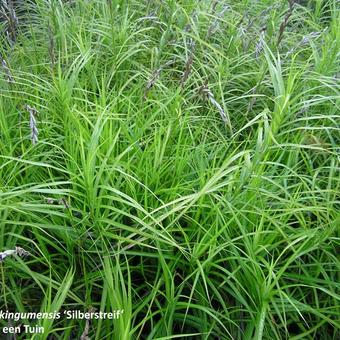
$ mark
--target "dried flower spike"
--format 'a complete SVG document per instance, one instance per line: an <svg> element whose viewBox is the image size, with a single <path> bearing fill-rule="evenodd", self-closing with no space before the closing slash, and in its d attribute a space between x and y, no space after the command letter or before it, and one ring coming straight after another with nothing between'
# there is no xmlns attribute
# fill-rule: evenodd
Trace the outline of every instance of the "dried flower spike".
<svg viewBox="0 0 340 340"><path fill-rule="evenodd" d="M225 13L226 11L230 9L230 7L229 5L225 5L220 12L221 13L218 13L215 19L209 27L206 35L206 39L208 39L219 29L220 21ZM213 10L214 10L215 13L216 8L216 6Z"/></svg>
<svg viewBox="0 0 340 340"><path fill-rule="evenodd" d="M190 51L189 56L187 60L185 65L185 69L181 80L181 86L183 87L188 79L192 69L192 66L195 54L195 40L194 42L191 38L190 45Z"/></svg>
<svg viewBox="0 0 340 340"><path fill-rule="evenodd" d="M69 209L70 207L70 206L66 199L64 198L62 198L58 200L58 203L64 207L64 209Z"/></svg>
<svg viewBox="0 0 340 340"><path fill-rule="evenodd" d="M328 29L326 28L322 31L312 32L302 37L302 39L292 48L288 51L287 56L291 55L293 53L299 48L302 46L308 45L312 40L316 40L320 37L321 37L323 33Z"/></svg>
<svg viewBox="0 0 340 340"><path fill-rule="evenodd" d="M9 43L12 45L15 43L16 39L17 32L17 28L19 23L19 21L14 8L12 0L3 0L1 5L2 9L2 13L4 16L7 23L6 31L6 35Z"/></svg>
<svg viewBox="0 0 340 340"><path fill-rule="evenodd" d="M55 200L52 198L45 198L46 203L51 205L55 204Z"/></svg>
<svg viewBox="0 0 340 340"><path fill-rule="evenodd" d="M265 44L265 39L266 27L263 27L260 32L260 35L259 40L256 45L255 50L255 58L258 59L262 51Z"/></svg>
<svg viewBox="0 0 340 340"><path fill-rule="evenodd" d="M30 119L31 138L31 140L33 145L35 145L38 141L38 136L39 132L37 126L36 117L38 114L38 113L37 109L28 105L26 105L25 108L28 113L29 111Z"/></svg>
<svg viewBox="0 0 340 340"><path fill-rule="evenodd" d="M90 340L89 333L90 325L90 321L91 320L87 319L85 325L85 327L80 339L83 340ZM97 310L93 307L90 307L88 311L90 313L92 313L96 311Z"/></svg>
<svg viewBox="0 0 340 340"><path fill-rule="evenodd" d="M31 255L29 252L20 247L15 247L15 249L10 250L6 250L2 252L0 252L0 262L3 262L5 258L9 256L16 255L20 257L23 257Z"/></svg>
<svg viewBox="0 0 340 340"><path fill-rule="evenodd" d="M214 96L210 90L207 85L204 85L202 89L203 94L205 94L208 98L212 105L218 110L223 121L223 122L228 123L229 123L229 120L227 115L220 104L215 100Z"/></svg>
<svg viewBox="0 0 340 340"><path fill-rule="evenodd" d="M8 66L6 60L1 57L0 56L1 60L2 67L4 70L7 78L7 82L10 83L15 83L15 81L13 77L12 73Z"/></svg>
<svg viewBox="0 0 340 340"><path fill-rule="evenodd" d="M153 72L151 77L148 81L144 92L144 99L146 99L149 92L155 84L159 78L162 70L166 67L174 63L174 60L170 60L161 66Z"/></svg>
<svg viewBox="0 0 340 340"><path fill-rule="evenodd" d="M280 26L279 31L277 42L277 46L279 45L282 40L283 36L285 30L288 25L291 16L292 16L294 8L295 2L295 0L288 0L289 7L287 12L285 16L283 21Z"/></svg>

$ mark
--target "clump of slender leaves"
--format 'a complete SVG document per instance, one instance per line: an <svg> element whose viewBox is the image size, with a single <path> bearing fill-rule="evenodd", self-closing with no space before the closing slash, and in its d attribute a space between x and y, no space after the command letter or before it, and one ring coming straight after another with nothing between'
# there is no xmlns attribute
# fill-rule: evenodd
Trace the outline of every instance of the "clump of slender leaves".
<svg viewBox="0 0 340 340"><path fill-rule="evenodd" d="M39 320L45 331L41 338L76 339L81 337L95 339L338 339L340 335L340 282L339 147L340 143L339 82L340 17L337 0L313 1L145 1L97 0L8 1L1 7L0 36L0 251L6 258L1 263L1 310L55 312L69 309L111 311L123 308L124 312L118 320ZM15 256L16 249L25 249L26 257ZM8 325L8 320L0 320L1 327Z"/></svg>

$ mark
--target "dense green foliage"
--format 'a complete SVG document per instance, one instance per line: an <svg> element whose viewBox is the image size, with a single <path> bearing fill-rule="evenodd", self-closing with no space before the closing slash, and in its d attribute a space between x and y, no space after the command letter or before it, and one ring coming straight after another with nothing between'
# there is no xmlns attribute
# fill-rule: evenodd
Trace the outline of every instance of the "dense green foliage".
<svg viewBox="0 0 340 340"><path fill-rule="evenodd" d="M69 309L87 310L92 307L102 311L125 310L120 320L93 321L89 326L89 338L101 339L339 339L340 319L339 146L340 142L339 77L340 18L338 1L263 1L85 0L37 0L13 9L4 6L1 22L0 131L0 251L22 247L30 256L7 256L0 265L0 309L15 311L55 311ZM35 339L77 339L86 329L85 320L40 320L46 332ZM0 320L1 327L9 323L5 320Z"/></svg>

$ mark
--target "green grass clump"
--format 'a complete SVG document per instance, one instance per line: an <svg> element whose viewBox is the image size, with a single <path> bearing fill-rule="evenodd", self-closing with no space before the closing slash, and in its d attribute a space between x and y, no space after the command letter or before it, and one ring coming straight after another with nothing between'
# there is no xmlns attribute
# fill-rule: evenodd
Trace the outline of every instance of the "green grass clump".
<svg viewBox="0 0 340 340"><path fill-rule="evenodd" d="M2 7L1 25L0 130L0 248L2 252L0 309L21 312L49 312L69 310L125 311L117 320L42 320L37 323L45 329L44 335L19 335L39 339L121 339L340 339L340 265L339 80L340 15L337 1L209 1L35 0ZM8 320L0 320L1 327L8 326ZM33 320L14 322L34 325Z"/></svg>

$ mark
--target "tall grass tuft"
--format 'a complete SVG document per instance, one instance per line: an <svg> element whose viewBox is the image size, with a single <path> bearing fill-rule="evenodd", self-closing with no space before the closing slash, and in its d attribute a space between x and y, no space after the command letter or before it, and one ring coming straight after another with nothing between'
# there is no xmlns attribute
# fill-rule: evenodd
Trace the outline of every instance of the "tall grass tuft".
<svg viewBox="0 0 340 340"><path fill-rule="evenodd" d="M14 7L16 15L15 39L9 38L11 18L0 16L0 246L0 309L19 312L60 312L63 317L56 319L10 321L14 327L23 324L44 326L44 334L33 335L18 334L18 338L65 339L338 339L340 326L340 229L340 177L339 52L340 42L338 1L172 1L35 0ZM62 314L69 310L92 311L103 312L123 311L118 319L68 320ZM0 320L0 327L9 326L8 320ZM35 256L21 257L28 251Z"/></svg>

